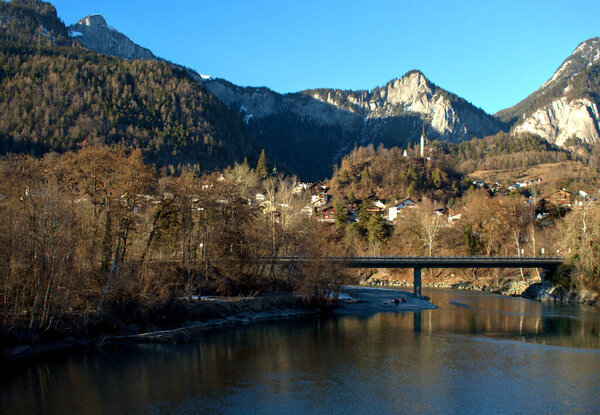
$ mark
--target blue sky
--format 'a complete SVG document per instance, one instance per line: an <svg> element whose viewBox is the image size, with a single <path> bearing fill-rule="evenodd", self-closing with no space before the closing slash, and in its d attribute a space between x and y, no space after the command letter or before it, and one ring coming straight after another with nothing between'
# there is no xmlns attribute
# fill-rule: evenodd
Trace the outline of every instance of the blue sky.
<svg viewBox="0 0 600 415"><path fill-rule="evenodd" d="M600 0L445 1L381 0L301 0L173 0L169 1L139 0L51 0L63 21L69 25L90 14L101 13L109 24L161 57L192 68L200 73L223 78L243 86L265 86L282 93L312 88L371 89L414 69L419 69L433 82L491 113L515 104L539 87L558 67L580 42L600 35Z"/></svg>

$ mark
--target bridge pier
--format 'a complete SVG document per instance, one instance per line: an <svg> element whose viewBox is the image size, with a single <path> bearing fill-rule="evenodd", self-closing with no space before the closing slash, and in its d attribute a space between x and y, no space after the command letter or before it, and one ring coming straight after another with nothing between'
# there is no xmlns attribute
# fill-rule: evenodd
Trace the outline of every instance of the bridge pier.
<svg viewBox="0 0 600 415"><path fill-rule="evenodd" d="M414 268L414 293L415 297L420 298L421 296L421 268Z"/></svg>
<svg viewBox="0 0 600 415"><path fill-rule="evenodd" d="M556 267L549 267L545 268L542 268L542 273L540 274L541 280L542 283L551 282L553 274L556 272Z"/></svg>

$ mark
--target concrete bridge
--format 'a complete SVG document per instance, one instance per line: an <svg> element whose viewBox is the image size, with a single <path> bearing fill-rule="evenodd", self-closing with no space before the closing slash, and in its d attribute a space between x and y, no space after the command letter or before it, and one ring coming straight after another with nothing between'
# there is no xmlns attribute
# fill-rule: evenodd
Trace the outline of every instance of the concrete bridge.
<svg viewBox="0 0 600 415"><path fill-rule="evenodd" d="M541 268L545 271L541 274L549 277L565 259L558 257L473 257L468 257L321 257L317 260L343 266L349 268L412 268L414 272L414 296L421 297L421 269L426 268ZM281 257L276 259L275 263L283 265L290 264L302 264L311 260L303 257Z"/></svg>

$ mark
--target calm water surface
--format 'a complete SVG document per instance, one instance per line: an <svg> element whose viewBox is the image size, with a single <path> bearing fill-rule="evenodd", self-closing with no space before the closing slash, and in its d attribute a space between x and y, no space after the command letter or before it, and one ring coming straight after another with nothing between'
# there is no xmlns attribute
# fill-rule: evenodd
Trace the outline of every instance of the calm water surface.
<svg viewBox="0 0 600 415"><path fill-rule="evenodd" d="M81 352L40 358L4 369L0 381L0 413L12 414L225 413L311 414L332 413L431 413L435 414L502 413L563 413L600 414L600 314L597 309L580 306L566 307L486 294L445 290L423 290L440 309L413 313L368 313L358 306L346 308L338 317L264 323L211 331L194 343L179 345L135 345L94 354ZM372 302L384 302L398 295L394 291L350 290Z"/></svg>

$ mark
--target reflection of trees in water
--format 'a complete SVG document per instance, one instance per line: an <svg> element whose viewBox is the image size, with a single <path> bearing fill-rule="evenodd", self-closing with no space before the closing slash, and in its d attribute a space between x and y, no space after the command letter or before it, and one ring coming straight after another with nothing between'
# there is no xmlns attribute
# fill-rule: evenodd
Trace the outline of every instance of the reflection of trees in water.
<svg viewBox="0 0 600 415"><path fill-rule="evenodd" d="M436 304L441 303L439 314L434 320L423 322L423 331L432 332L441 331L465 334L482 334L505 338L519 338L529 342L553 344L564 346L600 348L600 320L594 312L586 311L586 307L580 306L573 307L542 303L516 298L506 298L473 293L435 292L432 296ZM455 298L468 298L465 302L472 307L466 309L450 304L449 300Z"/></svg>
<svg viewBox="0 0 600 415"><path fill-rule="evenodd" d="M291 396L306 388L324 390L345 383L354 372L370 377L376 371L382 389L396 384L410 371L419 370L419 380L432 388L445 387L440 382L451 367L490 361L500 349L514 349L507 343L476 343L461 340L453 335L478 335L495 339L512 339L530 342L580 347L599 347L600 319L580 307L563 307L521 300L468 293L427 293L441 309L410 313L381 313L361 318L351 316L264 323L205 332L195 343L180 345L138 345L92 354L80 354L30 363L6 375L0 382L0 411L8 413L25 413L22 402L26 402L37 413L117 413L148 412L147 404L154 403L160 409L161 402L168 402L171 408L186 404L208 409L212 403L221 402L246 390L265 391L275 396ZM510 364L521 365L548 351L528 348ZM574 354L567 349L560 359L560 366L569 367ZM472 308L463 308L448 304L451 298Z"/></svg>

